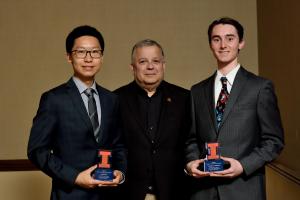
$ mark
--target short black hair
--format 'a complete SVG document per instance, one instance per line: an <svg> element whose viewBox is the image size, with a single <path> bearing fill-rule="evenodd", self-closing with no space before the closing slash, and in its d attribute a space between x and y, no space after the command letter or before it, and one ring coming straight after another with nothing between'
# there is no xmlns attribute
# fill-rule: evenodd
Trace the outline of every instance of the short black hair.
<svg viewBox="0 0 300 200"><path fill-rule="evenodd" d="M87 25L82 25L84 26L79 26L73 29L68 35L66 39L66 52L70 54L74 45L74 41L78 38L82 36L92 36L98 39L103 54L105 45L104 43L104 39L101 33L95 28Z"/></svg>
<svg viewBox="0 0 300 200"><path fill-rule="evenodd" d="M211 42L211 36L213 28L217 25L222 24L228 24L234 26L236 28L239 38L240 43L243 39L244 33L244 29L242 25L236 20L228 17L224 17L213 21L209 26L208 31L208 39L210 44Z"/></svg>

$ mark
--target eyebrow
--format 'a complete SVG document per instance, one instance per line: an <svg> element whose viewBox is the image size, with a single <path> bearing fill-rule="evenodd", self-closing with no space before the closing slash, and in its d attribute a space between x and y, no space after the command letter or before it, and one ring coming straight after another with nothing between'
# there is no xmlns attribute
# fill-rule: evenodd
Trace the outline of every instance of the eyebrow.
<svg viewBox="0 0 300 200"><path fill-rule="evenodd" d="M225 37L236 37L236 35L234 34L226 34ZM217 37L221 38L221 35L214 35L210 38L216 38Z"/></svg>
<svg viewBox="0 0 300 200"><path fill-rule="evenodd" d="M78 46L80 47L78 47L74 49L88 50L103 50L99 47L95 47L89 48Z"/></svg>
<svg viewBox="0 0 300 200"><path fill-rule="evenodd" d="M234 34L227 34L224 36L229 37L227 36L232 37L236 37L236 35Z"/></svg>

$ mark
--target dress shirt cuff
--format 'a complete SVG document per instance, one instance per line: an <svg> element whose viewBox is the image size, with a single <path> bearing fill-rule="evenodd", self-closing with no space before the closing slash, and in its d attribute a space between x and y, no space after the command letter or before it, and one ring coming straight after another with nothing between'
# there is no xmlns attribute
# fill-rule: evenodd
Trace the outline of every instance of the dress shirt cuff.
<svg viewBox="0 0 300 200"><path fill-rule="evenodd" d="M120 180L119 184L123 184L125 181L125 174L121 171L120 171L122 175L122 179Z"/></svg>

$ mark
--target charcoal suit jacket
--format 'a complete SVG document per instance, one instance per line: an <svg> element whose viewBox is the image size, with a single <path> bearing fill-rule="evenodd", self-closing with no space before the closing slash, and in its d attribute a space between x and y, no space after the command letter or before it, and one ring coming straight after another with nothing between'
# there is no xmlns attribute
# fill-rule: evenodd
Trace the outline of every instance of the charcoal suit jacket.
<svg viewBox="0 0 300 200"><path fill-rule="evenodd" d="M192 126L189 137L186 144L186 162L205 157L205 142L219 142L221 146L221 154L226 157L234 158L240 162L244 170L241 176L231 179L207 177L193 180L194 191L191 199L194 200L204 199L211 200L214 192L217 190L221 200L261 200L265 199L265 173L264 166L278 156L284 145L283 136L283 131L276 97L274 93L272 82L263 78L257 76L247 71L242 66L237 73L225 109L222 121L218 130L217 128L215 111L214 92L214 82L216 73L207 79L193 86L191 90L192 112Z"/></svg>
<svg viewBox="0 0 300 200"><path fill-rule="evenodd" d="M28 157L37 167L52 178L52 184L51 199L56 200L77 200L96 200L107 199L102 189L84 189L74 184L77 175L82 171L98 163L97 152L98 149L108 149L112 150L112 168L126 173L126 152L123 145L119 117L119 103L116 95L103 88L98 85L96 87L99 95L101 107L101 121L99 138L98 143L94 135L91 122L78 89L71 78L68 82L46 92L42 95L37 113L34 118L28 145Z"/></svg>

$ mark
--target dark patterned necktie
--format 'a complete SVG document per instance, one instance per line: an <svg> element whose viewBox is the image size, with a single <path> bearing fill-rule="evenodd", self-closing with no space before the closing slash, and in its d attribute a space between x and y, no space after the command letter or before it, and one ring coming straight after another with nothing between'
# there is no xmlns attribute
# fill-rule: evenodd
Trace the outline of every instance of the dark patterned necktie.
<svg viewBox="0 0 300 200"><path fill-rule="evenodd" d="M99 124L97 110L96 102L94 98L93 94L95 91L93 89L89 88L85 90L84 93L88 98L88 111L89 115L93 128L95 137L97 138L98 128L99 130Z"/></svg>
<svg viewBox="0 0 300 200"><path fill-rule="evenodd" d="M225 108L227 101L229 97L229 94L227 88L227 78L225 77L221 77L222 88L220 93L218 99L216 107L216 115L217 125L218 129L220 125L221 124Z"/></svg>

